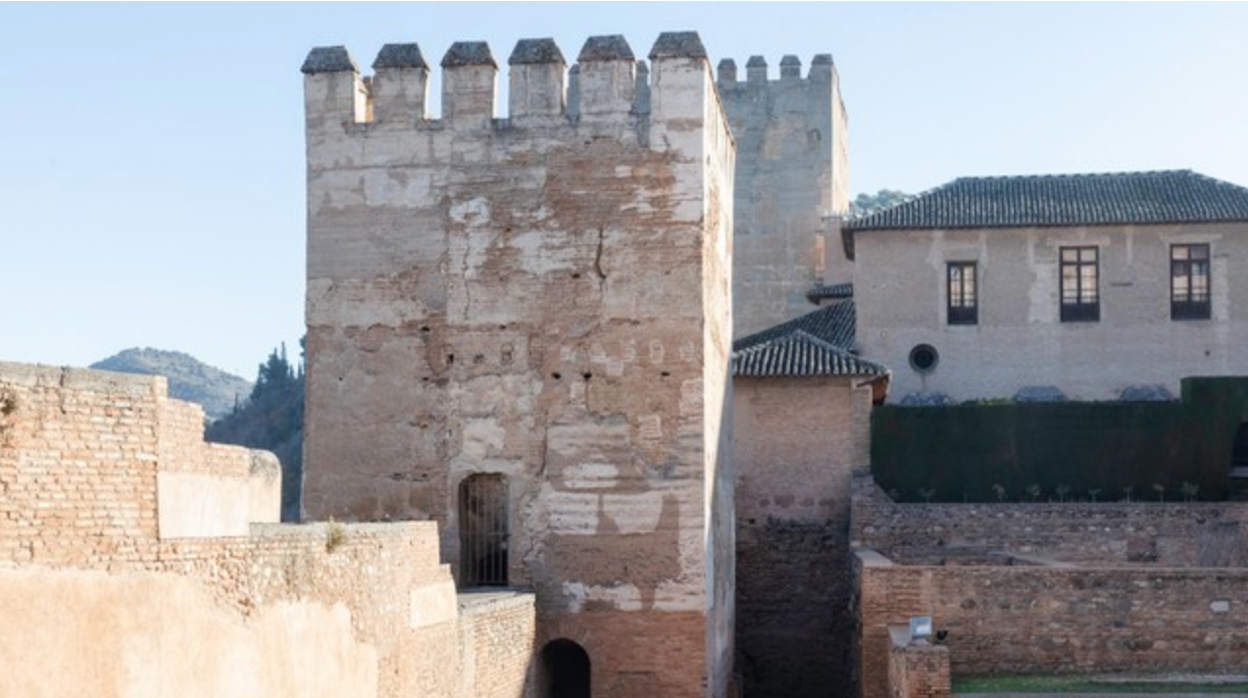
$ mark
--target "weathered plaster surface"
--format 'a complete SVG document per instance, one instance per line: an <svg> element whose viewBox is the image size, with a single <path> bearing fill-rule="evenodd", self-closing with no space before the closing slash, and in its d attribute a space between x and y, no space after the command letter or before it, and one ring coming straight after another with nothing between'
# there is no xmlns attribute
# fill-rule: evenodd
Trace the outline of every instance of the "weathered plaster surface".
<svg viewBox="0 0 1248 698"><path fill-rule="evenodd" d="M1103 226L1082 228L904 231L874 231L855 235L855 287L860 347L864 356L894 368L890 400L896 401L915 391L938 391L959 399L1012 397L1023 386L1057 386L1071 399L1116 400L1124 388L1134 385L1164 385L1176 396L1182 376L1248 373L1248 360L1240 349L1248 338L1248 287L1234 271L1248 263L1248 226L1241 224L1196 225ZM1169 245L1177 243L1211 244L1212 319L1206 320L1170 320ZM1059 247L1092 245L1100 248L1100 322L1059 322ZM980 269L979 325L951 326L946 323L945 263L953 261L977 261ZM929 374L916 373L907 362L912 346L929 343L941 354L938 366Z"/></svg>
<svg viewBox="0 0 1248 698"><path fill-rule="evenodd" d="M705 662L707 677L689 671L661 679L664 695L702 695L704 677L711 695L724 695L731 666L732 532L728 354L731 337L732 141L705 58L663 54L652 60L644 101L636 95L639 67L633 60L588 53L579 65L577 118L561 112L564 70L530 63L513 66L511 114L494 120L492 65L446 65L441 120L424 119L423 103L396 110L384 91L372 95L374 121L360 122L351 72L309 74L306 80L309 202L307 424L304 502L309 516L363 520L434 519L441 527L445 559L456 567L460 556L459 485L475 473L500 473L509 477L509 582L534 586L543 622L597 625L596 614L634 613L647 629L618 643L672 635L691 667ZM595 671L610 677L627 669L616 648L594 655ZM419 94L428 76L414 69L404 95ZM687 613L703 618L700 629L681 620Z"/></svg>
<svg viewBox="0 0 1248 698"><path fill-rule="evenodd" d="M838 75L829 55L815 57L804 78L800 77L801 65L796 57L786 57L779 80L768 80L766 64L761 57L751 57L745 80L737 80L736 68L721 62L718 85L738 147L735 187L734 313L735 337L742 337L813 310L805 294L816 282L850 282L852 273L838 240L831 238L827 216L842 215L848 210L847 116L840 95Z"/></svg>

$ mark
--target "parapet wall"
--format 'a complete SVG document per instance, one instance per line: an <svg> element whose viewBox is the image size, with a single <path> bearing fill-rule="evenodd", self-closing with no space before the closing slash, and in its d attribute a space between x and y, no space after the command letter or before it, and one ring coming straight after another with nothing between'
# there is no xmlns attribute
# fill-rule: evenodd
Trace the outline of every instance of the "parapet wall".
<svg viewBox="0 0 1248 698"><path fill-rule="evenodd" d="M1017 555L1073 564L1104 566L1148 563L1160 566L1248 567L1248 504L1232 502L1157 503L1153 502L954 504L894 503L867 474L855 477L850 539L855 546L877 550L905 564L972 564L990 554Z"/></svg>
<svg viewBox="0 0 1248 698"><path fill-rule="evenodd" d="M99 371L0 363L0 479L6 494L0 505L0 559L49 565L90 566L121 557L144 559L160 539L217 535L246 535L251 522L278 521L280 505L280 468L272 455L236 447L203 443L203 409L167 397L167 384L163 377L123 375Z"/></svg>
<svg viewBox="0 0 1248 698"><path fill-rule="evenodd" d="M164 378L0 363L0 588L0 609L8 630L0 638L0 671L6 676L4 695L252 696L434 696L440 698L514 697L522 694L535 634L533 597L517 593L461 616L450 571L441 563L435 523L288 526L256 521L276 521L280 498L280 467L270 454L202 443L203 415L198 408L166 398Z"/></svg>
<svg viewBox="0 0 1248 698"><path fill-rule="evenodd" d="M0 640L0 666L12 695L165 695L251 698L279 694L294 696L352 695L364 698L424 695L442 698L515 697L523 691L534 635L532 596L513 595L487 608L460 616L452 578L438 559L436 527L431 523L376 525L258 525L250 538L189 539L158 544L151 559L136 563L123 557L108 562L108 571L29 566L0 568L0 604L9 630ZM497 653L506 646L510 658Z"/></svg>
<svg viewBox="0 0 1248 698"><path fill-rule="evenodd" d="M805 295L815 284L852 281L852 269L841 248L831 219L848 212L848 119L840 93L840 80L831 56L823 53L814 57L804 78L801 59L789 54L780 61L778 80L768 80L768 63L762 56L752 56L747 63L745 80L739 79L736 63L729 58L719 62L717 86L738 148L734 206L734 335L739 338L813 310Z"/></svg>

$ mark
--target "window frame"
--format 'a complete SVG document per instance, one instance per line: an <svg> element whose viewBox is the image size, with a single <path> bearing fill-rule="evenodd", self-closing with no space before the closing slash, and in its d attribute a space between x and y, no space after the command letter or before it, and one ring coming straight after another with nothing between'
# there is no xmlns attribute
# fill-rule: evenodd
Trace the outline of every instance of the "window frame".
<svg viewBox="0 0 1248 698"><path fill-rule="evenodd" d="M1211 300L1212 280L1211 265L1212 251L1209 243L1173 243L1169 247L1170 273L1170 303L1172 320L1207 320L1211 318ZM1196 288L1196 279L1203 279L1203 291ZM1179 289L1179 280L1185 281L1183 291ZM1203 256L1197 257L1193 255L1197 251ZM1199 295L1204 297L1199 300L1193 298Z"/></svg>
<svg viewBox="0 0 1248 698"><path fill-rule="evenodd" d="M1100 322L1100 291L1099 274L1100 248L1094 244L1081 246L1059 246L1059 313L1061 322ZM1074 260L1067 260L1068 253L1074 254ZM1073 269L1073 274L1068 276L1067 269ZM1091 280L1090 289L1087 283L1089 276ZM1073 282L1073 289L1069 286L1068 281Z"/></svg>
<svg viewBox="0 0 1248 698"><path fill-rule="evenodd" d="M946 324L952 326L978 325L979 292L978 263L974 261L947 261L946 266ZM955 271L960 272L955 282ZM955 291L959 302L955 304ZM967 273L969 269L969 283L967 283Z"/></svg>

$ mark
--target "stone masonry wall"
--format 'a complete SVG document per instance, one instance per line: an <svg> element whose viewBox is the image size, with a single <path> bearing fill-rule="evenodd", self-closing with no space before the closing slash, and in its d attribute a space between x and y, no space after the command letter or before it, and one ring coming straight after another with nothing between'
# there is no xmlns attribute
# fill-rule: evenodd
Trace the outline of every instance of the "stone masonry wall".
<svg viewBox="0 0 1248 698"><path fill-rule="evenodd" d="M1248 567L1248 505L1231 502L1158 503L1154 502L959 504L896 504L867 476L855 478L851 539L856 546L878 550L894 560L908 564L956 564L960 559L981 558L988 552L1001 552L1069 563L1103 566L1151 563L1163 566Z"/></svg>
<svg viewBox="0 0 1248 698"><path fill-rule="evenodd" d="M996 566L942 567L895 565L873 551L859 551L857 603L860 620L862 695L866 698L885 698L890 648L888 625L905 624L912 615L931 615L935 629L948 631L947 644L953 676L1004 673L1143 671L1210 671L1237 665L1248 646L1248 569L1108 568L1069 568Z"/></svg>
<svg viewBox="0 0 1248 698"><path fill-rule="evenodd" d="M692 34L664 34L642 64L621 37L592 37L581 50L571 90L563 55L549 40L522 40L511 54L509 118L495 119L496 62L485 43L457 42L442 60L442 118L432 119L424 112L429 70L415 44L385 46L366 85L343 49L316 49L305 64L309 208L306 454L304 501L309 516L364 520L432 519L441 525L444 559L461 574L461 536L471 531L459 512L460 484L477 474L507 477L506 582L534 586L542 626L621 628L627 615L636 633L605 632L590 653L598 686L620 685L616 696L639 695L622 679L633 644L677 646L686 669L678 675L659 673L661 694L672 696L723 695L732 656L732 471L728 440L731 255L733 145L701 42Z"/></svg>
<svg viewBox="0 0 1248 698"><path fill-rule="evenodd" d="M717 83L737 144L734 214L734 336L742 337L814 310L805 295L816 282L851 282L852 269L827 218L848 211L847 119L840 94L838 73L829 54L815 56L804 79L800 58L790 55L781 59L779 80L768 80L768 65L762 56L751 57L745 67L745 80L739 80L736 64L729 59L719 62Z"/></svg>
<svg viewBox="0 0 1248 698"><path fill-rule="evenodd" d="M846 695L852 690L851 642L854 628L850 604L854 584L848 535L851 473L869 468L869 420L872 396L870 386L854 387L851 378L735 378L734 382L734 431L737 471L737 652L745 696L762 697Z"/></svg>

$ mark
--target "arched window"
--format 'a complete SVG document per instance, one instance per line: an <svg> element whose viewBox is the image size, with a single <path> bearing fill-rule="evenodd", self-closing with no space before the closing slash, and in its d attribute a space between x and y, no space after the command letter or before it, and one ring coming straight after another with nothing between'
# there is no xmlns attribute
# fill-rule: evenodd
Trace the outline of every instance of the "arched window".
<svg viewBox="0 0 1248 698"><path fill-rule="evenodd" d="M556 639L546 644L540 652L536 684L536 698L591 698L591 666L589 657L585 649L575 642L567 639Z"/></svg>
<svg viewBox="0 0 1248 698"><path fill-rule="evenodd" d="M459 493L460 557L460 587L485 586L506 586L508 582L508 490L506 477L499 474L476 474L460 482Z"/></svg>

